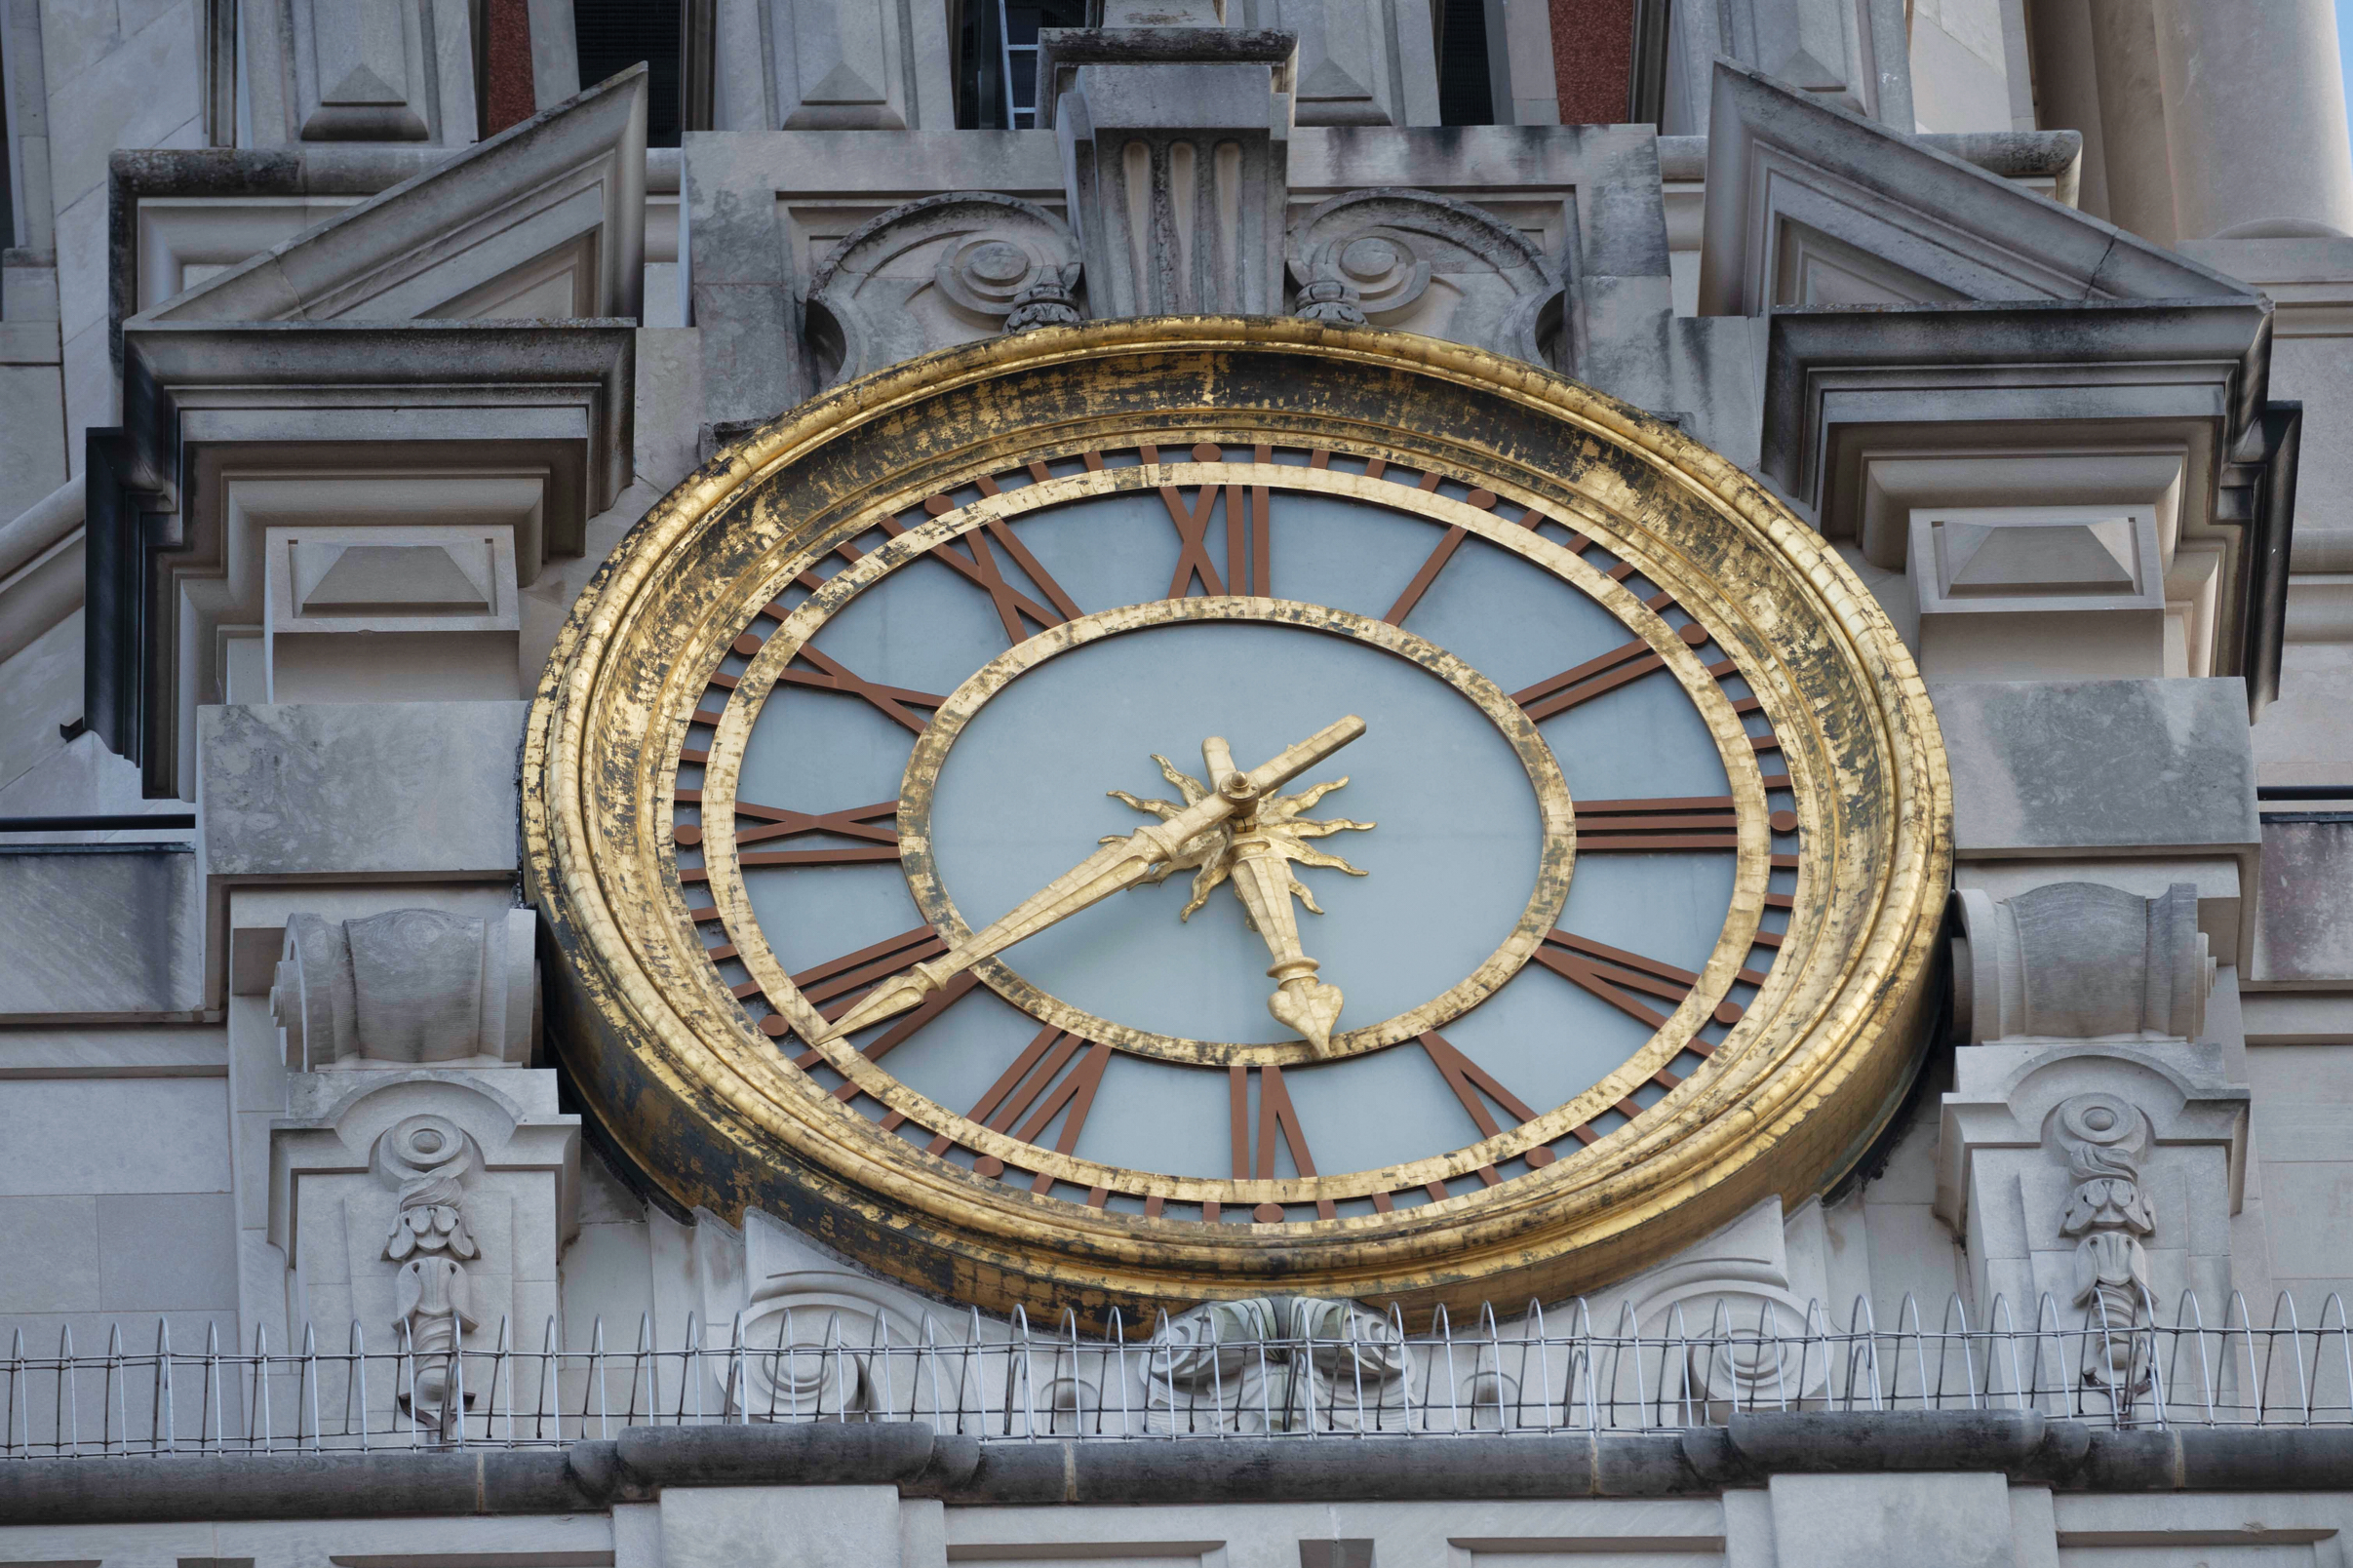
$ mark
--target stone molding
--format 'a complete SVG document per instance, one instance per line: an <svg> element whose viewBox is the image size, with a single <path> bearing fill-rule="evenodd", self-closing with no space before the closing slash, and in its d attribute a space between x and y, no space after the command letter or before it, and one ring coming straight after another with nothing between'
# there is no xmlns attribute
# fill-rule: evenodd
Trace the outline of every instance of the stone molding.
<svg viewBox="0 0 2353 1568"><path fill-rule="evenodd" d="M2162 897L2147 898L2089 881L2050 883L1999 901L1967 887L1954 894L1965 935L1955 944L1955 1032L1974 1044L2015 1039L2147 1039L2195 1040L2204 1034L2207 999L2215 983L2217 962L2199 924L2196 884L2177 882Z"/></svg>
<svg viewBox="0 0 2353 1568"><path fill-rule="evenodd" d="M453 319L520 314L554 318L637 317L641 314L645 246L647 77L641 65L387 188L133 319L162 322L219 322ZM509 296L552 286L567 294L564 308L516 310Z"/></svg>
<svg viewBox="0 0 2353 1568"><path fill-rule="evenodd" d="M239 7L239 87L257 144L351 141L425 141L457 146L474 141L477 121L471 20L462 0L274 0Z"/></svg>
<svg viewBox="0 0 2353 1568"><path fill-rule="evenodd" d="M1699 0L1674 7L1667 39L1666 119L1675 130L1698 136L1708 134L1711 108L1710 81L1717 57L1727 55L1786 85L1907 134L1915 124L1907 36L1910 8L1902 0Z"/></svg>
<svg viewBox="0 0 2353 1568"><path fill-rule="evenodd" d="M914 1422L635 1428L563 1448L186 1455L95 1465L84 1459L27 1460L0 1467L0 1512L19 1525L597 1513L679 1487L886 1486L903 1498L1002 1506L1379 1501L1712 1497L1776 1476L1878 1471L2002 1474L2027 1487L2112 1494L2339 1492L2353 1457L2353 1431L2321 1427L2130 1429L2002 1409L1731 1413L1722 1427L1446 1439L1362 1436L1336 1448L1288 1436L1095 1441L1051 1438L986 1445Z"/></svg>
<svg viewBox="0 0 2353 1568"><path fill-rule="evenodd" d="M509 1066L529 1066L535 1042L535 916L519 908L497 922L427 909L397 909L360 920L330 921L316 915L295 915L287 924L284 950L270 1000L289 1071L314 1071L330 1067L468 1062L485 1058Z"/></svg>
<svg viewBox="0 0 2353 1568"><path fill-rule="evenodd" d="M1293 97L1296 124L1314 126L1434 126L1440 123L1431 11L1419 0L1243 0L1251 15L1228 20L1244 27L1257 25L1293 32L1298 40Z"/></svg>
<svg viewBox="0 0 2353 1568"><path fill-rule="evenodd" d="M1418 189L1373 188L1334 195L1293 220L1286 244L1288 272L1300 294L1294 314L1339 325L1374 325L1440 336L1552 368L1563 368L1562 283L1557 269L1524 234L1474 206Z"/></svg>
<svg viewBox="0 0 2353 1568"><path fill-rule="evenodd" d="M710 21L715 113L710 128L726 131L827 130L954 130L955 122L949 9L936 5L904 6L896 0L753 0L716 7Z"/></svg>
<svg viewBox="0 0 2353 1568"><path fill-rule="evenodd" d="M2033 195L1997 175L1790 87L1729 59L1713 67L1699 302L1702 313L1758 316L1789 305L2031 300L2254 298L2247 286L2076 211ZM1809 297L1807 267L1826 268L1819 297Z"/></svg>
<svg viewBox="0 0 2353 1568"><path fill-rule="evenodd" d="M1031 201L985 191L959 191L909 202L875 216L839 243L811 276L804 326L820 386L832 385L932 350L1059 319L1077 323L1080 264L1077 240L1060 218Z"/></svg>

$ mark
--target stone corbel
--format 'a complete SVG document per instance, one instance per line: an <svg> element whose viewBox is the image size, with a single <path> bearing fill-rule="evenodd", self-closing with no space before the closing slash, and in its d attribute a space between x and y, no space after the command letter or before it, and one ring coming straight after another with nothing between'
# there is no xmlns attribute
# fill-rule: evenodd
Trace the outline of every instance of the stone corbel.
<svg viewBox="0 0 2353 1568"><path fill-rule="evenodd" d="M2161 897L2146 898L2099 883L2059 882L1999 901L1975 888L1955 894L1965 934L1954 945L1955 1034L1973 1044L2019 1039L2136 1039L2195 1040L2204 1032L2206 1000L2215 983L2216 963L2199 922L2196 885L2177 882Z"/></svg>
<svg viewBox="0 0 2353 1568"><path fill-rule="evenodd" d="M535 1039L534 916L522 908L490 921L424 909L408 909L335 922L312 914L290 919L270 1002L290 1070L437 1063L529 1066Z"/></svg>

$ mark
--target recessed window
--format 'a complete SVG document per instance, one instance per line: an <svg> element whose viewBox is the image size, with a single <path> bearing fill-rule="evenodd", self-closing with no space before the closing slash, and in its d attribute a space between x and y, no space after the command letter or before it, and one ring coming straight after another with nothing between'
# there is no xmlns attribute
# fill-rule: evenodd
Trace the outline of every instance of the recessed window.
<svg viewBox="0 0 2353 1568"><path fill-rule="evenodd" d="M1085 0L967 0L961 41L960 124L969 129L1036 129L1039 123L1039 42L1043 29L1085 26Z"/></svg>
<svg viewBox="0 0 2353 1568"><path fill-rule="evenodd" d="M640 61L648 66L647 145L673 147L680 145L682 10L680 0L572 0L580 85L588 88Z"/></svg>

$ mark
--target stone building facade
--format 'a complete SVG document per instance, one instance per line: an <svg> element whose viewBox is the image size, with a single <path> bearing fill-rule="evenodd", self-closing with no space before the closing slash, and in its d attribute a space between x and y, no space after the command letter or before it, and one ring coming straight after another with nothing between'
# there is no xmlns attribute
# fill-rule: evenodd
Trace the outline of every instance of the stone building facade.
<svg viewBox="0 0 2353 1568"><path fill-rule="evenodd" d="M935 1568L955 1560L1433 1566L2338 1563L2353 1512L2353 152L2326 0L1091 0L1069 11L978 0L694 0L658 12L668 57L591 81L615 22L568 0L0 0L10 248L0 259L0 1564ZM1180 314L1285 317L1424 334L1563 374L1667 422L1760 483L1853 568L1917 661L1951 774L1951 912L1916 1077L1877 1137L1802 1201L1780 1198L1576 1302L1443 1327L1306 1296L1170 1302L1133 1352L922 1294L767 1212L681 1207L579 1104L519 845L526 718L566 621L632 528L748 431L836 387L924 354L1058 325ZM361 1388L355 1323L390 1369Z"/></svg>

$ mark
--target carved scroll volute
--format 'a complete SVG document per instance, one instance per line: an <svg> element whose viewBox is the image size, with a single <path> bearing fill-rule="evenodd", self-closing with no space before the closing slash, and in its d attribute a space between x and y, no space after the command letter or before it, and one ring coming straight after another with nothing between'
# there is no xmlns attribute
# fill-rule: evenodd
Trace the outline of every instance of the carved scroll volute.
<svg viewBox="0 0 2353 1568"><path fill-rule="evenodd" d="M2053 1117L2055 1138L2066 1158L2073 1187L2059 1228L2061 1235L2076 1239L2074 1304L2085 1313L2082 1375L2086 1385L2104 1391L2123 1410L2148 1386L2152 1289L2148 1258L2141 1238L2155 1233L2155 1215L2140 1182L2140 1165L2152 1141L2147 1117L2121 1096L2097 1092L2072 1096L2058 1107Z"/></svg>
<svg viewBox="0 0 2353 1568"><path fill-rule="evenodd" d="M1297 292L1294 314L1339 325L1376 324L1470 344L1542 365L1565 368L1561 330L1562 282L1558 270L1524 234L1478 208L1424 191L1384 188L1351 192L1326 200L1293 222L1286 257Z"/></svg>
<svg viewBox="0 0 2353 1568"><path fill-rule="evenodd" d="M1350 1302L1298 1297L1264 1297L1209 1303L1165 1320L1152 1341L1147 1374L1149 1421L1156 1431L1222 1431L1379 1429L1401 1422L1403 1382L1411 1367L1411 1355L1392 1320Z"/></svg>
<svg viewBox="0 0 2353 1568"><path fill-rule="evenodd" d="M395 1330L403 1335L413 1366L397 1394L419 1428L451 1435L471 1393L462 1402L454 1396L455 1361L465 1332L475 1327L466 1264L479 1256L479 1247L467 1225L463 1178L480 1165L480 1155L471 1138L446 1117L420 1114L401 1120L377 1139L371 1160L378 1178L398 1187L400 1201L381 1255L397 1265Z"/></svg>
<svg viewBox="0 0 2353 1568"><path fill-rule="evenodd" d="M286 1066L293 1071L313 1069L358 1054L355 993L340 922L332 923L319 916L304 914L290 918L270 998L273 1018L280 1028Z"/></svg>
<svg viewBox="0 0 2353 1568"><path fill-rule="evenodd" d="M2198 921L2197 888L2178 882L2154 899L2097 882L2047 883L1998 902L1981 890L1964 887L1956 896L1966 938L1956 950L1956 1027L1974 1043L2019 1039L2198 1039L2204 1031L2206 1004L2217 965Z"/></svg>
<svg viewBox="0 0 2353 1568"><path fill-rule="evenodd" d="M909 203L881 214L837 244L811 279L806 301L806 332L822 387L920 354L1007 331L1078 322L1079 255L1073 235L1059 217L1031 202L988 192L956 192Z"/></svg>

